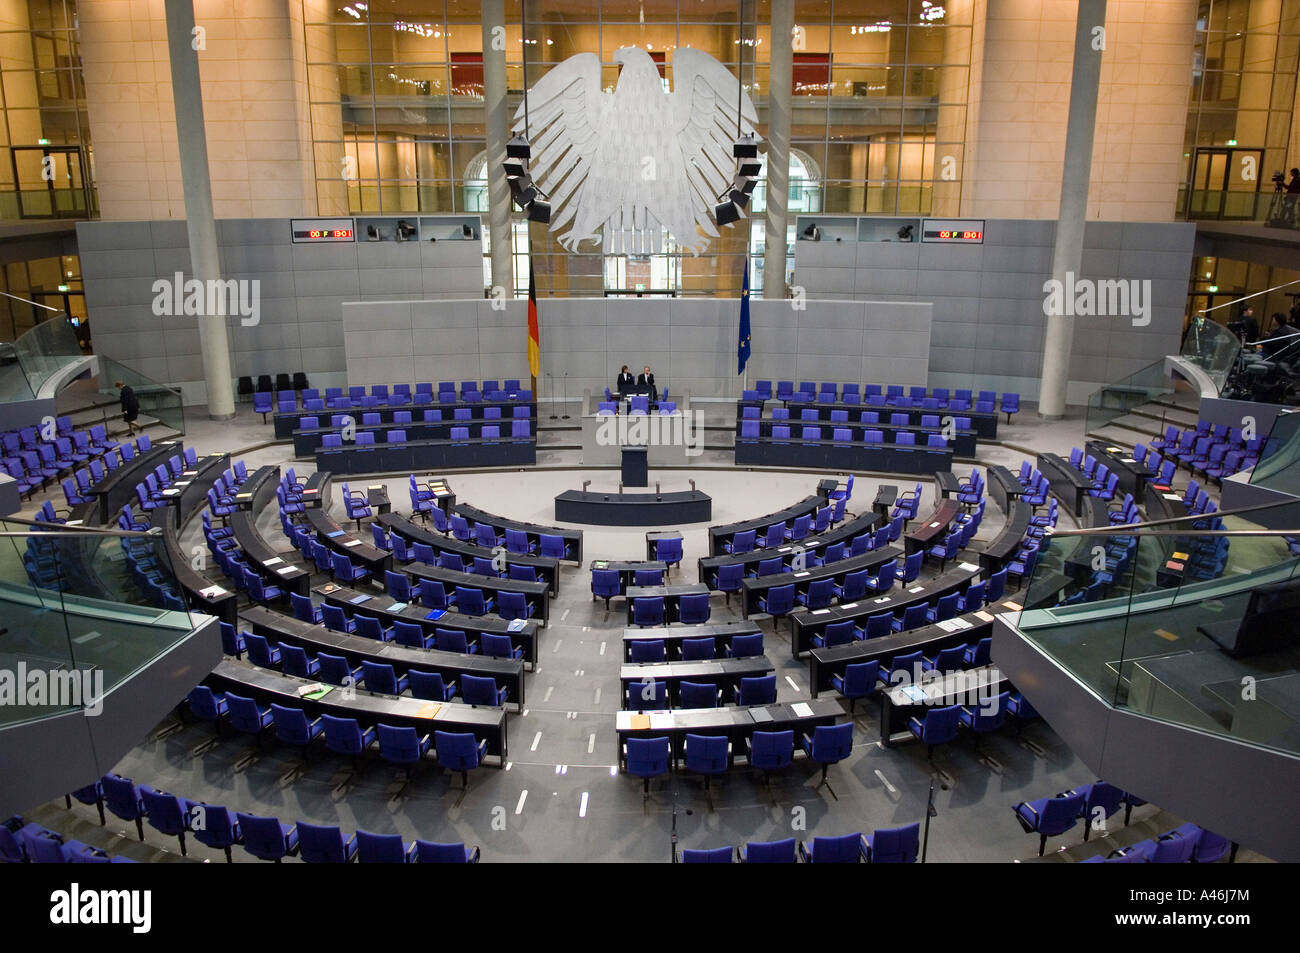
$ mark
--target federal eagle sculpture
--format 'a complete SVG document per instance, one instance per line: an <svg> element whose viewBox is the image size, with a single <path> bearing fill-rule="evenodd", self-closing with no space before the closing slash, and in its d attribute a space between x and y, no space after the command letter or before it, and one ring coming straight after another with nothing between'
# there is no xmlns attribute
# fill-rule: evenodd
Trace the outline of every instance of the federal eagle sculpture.
<svg viewBox="0 0 1300 953"><path fill-rule="evenodd" d="M711 217L716 201L730 187L737 168L731 147L739 135L753 134L757 118L754 106L733 75L713 57L693 48L677 48L672 57L673 91L666 92L655 61L639 47L623 47L613 54L621 69L613 92L601 90L601 60L593 53L578 54L559 63L526 93L528 128L523 103L515 115L514 133L532 134L532 176L552 205L551 230L561 232L559 243L573 253L581 242L603 237L605 253L646 254L660 251L662 229L666 229L680 247L698 256L719 233Z"/></svg>

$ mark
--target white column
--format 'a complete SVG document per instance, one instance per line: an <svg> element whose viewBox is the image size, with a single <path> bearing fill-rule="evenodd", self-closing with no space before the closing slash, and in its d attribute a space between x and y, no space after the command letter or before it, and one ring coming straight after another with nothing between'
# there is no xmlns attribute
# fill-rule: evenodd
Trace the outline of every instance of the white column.
<svg viewBox="0 0 1300 953"><path fill-rule="evenodd" d="M505 289L506 297L513 297L514 291L512 260L511 197L503 166L510 124L507 109L506 50L493 48L497 39L493 32L497 26L504 28L504 0L484 0L481 4L482 42L483 55L488 196L488 220L492 285Z"/></svg>
<svg viewBox="0 0 1300 953"><path fill-rule="evenodd" d="M1051 276L1064 287L1064 294L1051 297L1063 305L1066 295L1073 295L1072 286L1065 286L1067 274L1077 276L1081 270L1102 55L1101 47L1105 21L1106 0L1079 0L1060 203ZM1039 416L1056 419L1064 416L1069 378L1074 328L1073 317L1062 313L1048 313L1044 338L1039 405Z"/></svg>
<svg viewBox="0 0 1300 953"><path fill-rule="evenodd" d="M767 299L786 298L785 282L790 129L791 121L793 0L771 0L770 55L767 101L768 124L766 150L766 216L763 297Z"/></svg>
<svg viewBox="0 0 1300 953"><path fill-rule="evenodd" d="M212 200L197 51L193 48L194 18L192 0L165 0L168 42L178 144L193 278L201 282L205 288L212 287L209 282L220 280L220 263ZM213 419L228 419L235 415L226 315L203 313L198 320L209 416Z"/></svg>

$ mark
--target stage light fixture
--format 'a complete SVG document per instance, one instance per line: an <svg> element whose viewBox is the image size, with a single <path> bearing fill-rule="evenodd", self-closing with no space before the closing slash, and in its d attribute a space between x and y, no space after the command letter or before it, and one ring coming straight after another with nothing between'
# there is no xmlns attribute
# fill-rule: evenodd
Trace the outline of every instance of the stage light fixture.
<svg viewBox="0 0 1300 953"><path fill-rule="evenodd" d="M728 200L715 206L715 220L719 226L726 226L739 220L741 216L737 205L732 201Z"/></svg>
<svg viewBox="0 0 1300 953"><path fill-rule="evenodd" d="M757 138L752 134L747 134L736 140L733 145L733 157L740 159L750 158L751 159L756 158L758 154L758 147Z"/></svg>
<svg viewBox="0 0 1300 953"><path fill-rule="evenodd" d="M507 158L521 159L526 160L530 159L531 153L530 146L526 138L521 135L516 135L507 141L506 150Z"/></svg>
<svg viewBox="0 0 1300 953"><path fill-rule="evenodd" d="M527 212L527 216L530 221L542 223L546 224L550 222L551 214L551 207L549 203L535 199L530 202Z"/></svg>

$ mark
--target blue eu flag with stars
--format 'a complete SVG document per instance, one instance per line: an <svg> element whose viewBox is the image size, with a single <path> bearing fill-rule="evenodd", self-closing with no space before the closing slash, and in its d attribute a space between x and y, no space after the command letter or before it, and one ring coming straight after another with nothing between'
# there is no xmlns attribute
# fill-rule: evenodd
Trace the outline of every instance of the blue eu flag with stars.
<svg viewBox="0 0 1300 953"><path fill-rule="evenodd" d="M749 262L746 258L741 296L739 330L738 335L738 376L744 373L751 350L750 300Z"/></svg>

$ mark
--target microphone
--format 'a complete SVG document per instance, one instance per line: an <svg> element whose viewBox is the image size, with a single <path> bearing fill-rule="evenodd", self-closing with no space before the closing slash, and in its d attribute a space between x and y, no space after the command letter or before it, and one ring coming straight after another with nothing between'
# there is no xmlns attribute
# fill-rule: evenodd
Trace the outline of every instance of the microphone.
<svg viewBox="0 0 1300 953"><path fill-rule="evenodd" d="M565 412L560 419L567 420L571 418L567 413L567 369L563 373L563 383L564 403L562 408Z"/></svg>
<svg viewBox="0 0 1300 953"><path fill-rule="evenodd" d="M553 403L553 374L549 372L546 374L548 381L548 389ZM553 413L548 418L552 420L558 419L557 414Z"/></svg>

